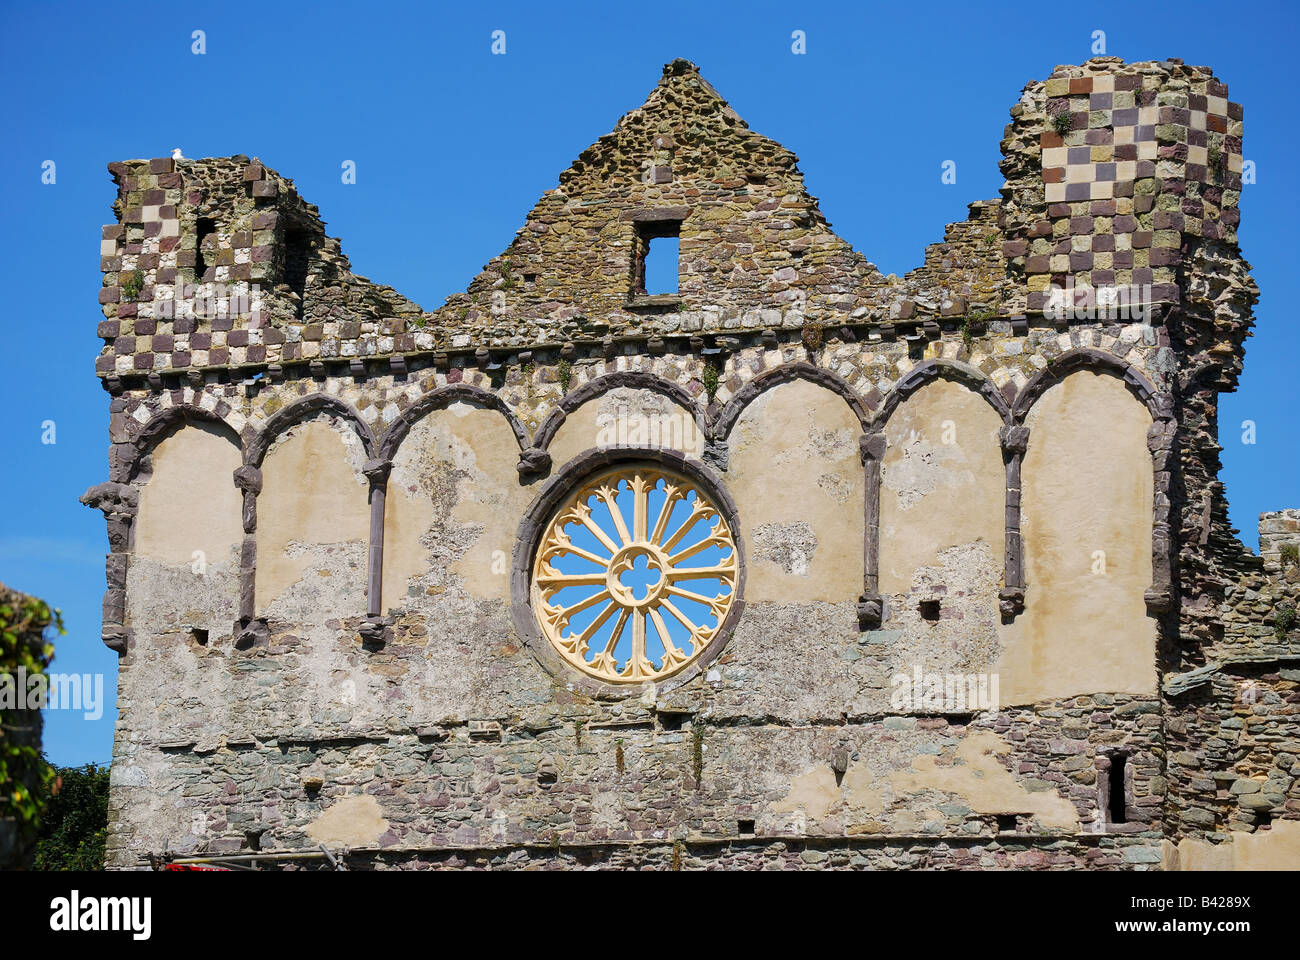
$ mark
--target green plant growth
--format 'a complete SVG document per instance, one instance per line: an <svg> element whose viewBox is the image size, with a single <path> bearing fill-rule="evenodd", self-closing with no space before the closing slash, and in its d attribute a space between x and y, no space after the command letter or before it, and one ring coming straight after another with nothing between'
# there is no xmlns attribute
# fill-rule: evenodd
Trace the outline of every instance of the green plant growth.
<svg viewBox="0 0 1300 960"><path fill-rule="evenodd" d="M568 394L572 377L572 365L567 359L560 359L557 368L557 375L563 392Z"/></svg>
<svg viewBox="0 0 1300 960"><path fill-rule="evenodd" d="M809 352L812 353L819 349L823 342L823 328L820 322L814 321L808 321L803 327L801 333L801 338L804 345Z"/></svg>
<svg viewBox="0 0 1300 960"><path fill-rule="evenodd" d="M34 862L35 868L41 870L103 870L108 813L109 768L88 764L82 767L58 768L57 778L51 786L41 820Z"/></svg>
<svg viewBox="0 0 1300 960"><path fill-rule="evenodd" d="M1275 611L1275 634L1279 640L1285 639L1287 633L1296 627L1298 617L1295 608L1289 604L1281 604Z"/></svg>
<svg viewBox="0 0 1300 960"><path fill-rule="evenodd" d="M511 260L507 257L502 260L499 270L499 274L501 279L501 289L506 290L514 289L515 281L511 269Z"/></svg>
<svg viewBox="0 0 1300 960"><path fill-rule="evenodd" d="M1286 543L1281 546L1280 551L1280 558L1283 569L1289 566L1296 566L1300 567L1300 545L1293 543Z"/></svg>
<svg viewBox="0 0 1300 960"><path fill-rule="evenodd" d="M1073 123L1071 114L1067 108L1063 108L1051 115L1051 122L1054 129L1059 135L1063 136L1069 132L1072 128Z"/></svg>
<svg viewBox="0 0 1300 960"><path fill-rule="evenodd" d="M143 288L144 276L142 270L136 269L125 274L121 281L121 292L124 299L130 301L137 300Z"/></svg>
<svg viewBox="0 0 1300 960"><path fill-rule="evenodd" d="M708 402L712 404L716 395L719 384L719 370L712 360L707 360L704 365L702 375L702 380Z"/></svg>
<svg viewBox="0 0 1300 960"><path fill-rule="evenodd" d="M972 344L976 330L995 315L989 311L980 311L966 315L961 325L960 331L964 345L969 349Z"/></svg>
<svg viewBox="0 0 1300 960"><path fill-rule="evenodd" d="M9 735L31 722L26 710L0 710L0 818L11 819L24 831L34 831L38 825L48 788L55 776L53 768L46 762L36 745L16 742ZM43 676L53 657L53 645L46 641L45 632L52 625L60 636L65 633L61 613L38 599L9 594L0 606L0 674L15 676L22 670L28 678Z"/></svg>

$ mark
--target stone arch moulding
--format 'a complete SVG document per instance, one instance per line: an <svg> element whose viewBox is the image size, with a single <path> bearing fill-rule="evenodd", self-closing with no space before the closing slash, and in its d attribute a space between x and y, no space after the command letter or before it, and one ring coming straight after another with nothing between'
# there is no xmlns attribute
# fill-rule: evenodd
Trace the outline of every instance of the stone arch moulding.
<svg viewBox="0 0 1300 960"><path fill-rule="evenodd" d="M973 366L955 361L940 359L929 359L916 365L898 380L883 401L867 432L875 432L881 430L902 402L922 387L937 380L943 379L964 385L985 399L1005 422L1009 422L1011 418L1011 406L1001 390L982 372Z"/></svg>
<svg viewBox="0 0 1300 960"><path fill-rule="evenodd" d="M966 387L984 399L1006 424L1011 420L1011 406L1001 390L982 372L968 364L942 359L930 359L919 363L898 380L864 430L860 443L861 458L866 472L865 497L864 552L865 556L863 592L858 604L859 627L864 630L878 628L885 617L885 601L879 590L879 577L881 468L886 451L885 425L905 400L924 386L939 380L946 380ZM1023 597L1023 587L1019 587L1019 463L1007 460L1004 588L1000 597L1000 608L1004 616L1019 612L1014 600Z"/></svg>
<svg viewBox="0 0 1300 960"><path fill-rule="evenodd" d="M130 553L133 547L133 532L139 504L139 486L140 472L146 459L163 440L191 423L200 422L219 427L236 448L242 448L239 435L218 412L185 403L171 406L156 412L136 433L132 440L114 445L111 461L110 480L91 487L80 499L83 504L101 510L106 520L110 550L105 559L106 588L102 604L101 640L121 656L128 653L132 631L126 621L126 585Z"/></svg>
<svg viewBox="0 0 1300 960"><path fill-rule="evenodd" d="M1092 348L1076 348L1055 357L1029 380L1016 398L1011 412L1015 429L1022 432L1019 460L1029 440L1028 428L1023 426L1025 418L1036 401L1052 386L1078 371L1110 374L1120 379L1132 395L1148 409L1152 418L1146 441L1153 460L1152 583L1145 593L1148 615L1159 617L1170 612L1174 604L1173 584L1175 551L1171 525L1171 503L1170 494L1175 457L1175 437L1177 425L1174 417L1172 396L1158 389L1140 370L1113 354Z"/></svg>
<svg viewBox="0 0 1300 960"><path fill-rule="evenodd" d="M567 393L544 419L537 429L531 446L522 453L519 469L522 476L539 475L550 469L549 446L569 414L588 402L616 389L622 388L647 390L664 396L691 414L702 436L709 436L707 419L692 395L680 385L648 371L618 371L598 377Z"/></svg>
<svg viewBox="0 0 1300 960"><path fill-rule="evenodd" d="M694 679L719 656L743 613L746 566L745 550L738 521L736 504L716 472L700 461L660 448L589 449L576 456L548 481L524 515L516 541L511 570L511 615L516 631L545 671L587 694L607 698L624 698L644 695L648 684L611 684L586 675L564 662L544 635L535 617L531 601L533 560L553 516L574 488L589 475L610 467L641 464L662 467L681 473L702 488L722 513L733 534L737 565L734 599L713 638L694 660L679 672L653 685L657 694L674 689Z"/></svg>
<svg viewBox="0 0 1300 960"><path fill-rule="evenodd" d="M335 397L322 393L314 393L296 400L274 413L248 443L244 460L246 465L259 469L271 445L284 431L321 413L332 414L347 422L360 439L367 457L375 457L375 439L371 428L360 417L354 409Z"/></svg>
<svg viewBox="0 0 1300 960"><path fill-rule="evenodd" d="M130 483L136 480L144 460L160 443L178 429L197 421L217 427L228 433L232 442L242 450L242 440L239 434L225 419L220 410L212 410L190 403L182 403L163 408L154 413L136 432L131 440L113 445L111 478L116 481Z"/></svg>
<svg viewBox="0 0 1300 960"><path fill-rule="evenodd" d="M528 437L525 428L503 400L495 394L470 384L456 383L439 387L419 397L391 423L381 437L373 455L378 459L391 462L402 442L414 426L428 414L457 402L473 404L501 413L507 420L521 450L528 448Z"/></svg>
<svg viewBox="0 0 1300 960"><path fill-rule="evenodd" d="M714 417L706 434L714 443L724 444L747 406L770 388L801 379L825 388L843 397L865 432L869 430L871 419L867 403L846 380L833 372L805 361L794 361L765 371L747 382Z"/></svg>
<svg viewBox="0 0 1300 960"><path fill-rule="evenodd" d="M1158 390L1139 369L1110 353L1092 348L1074 348L1052 359L1029 379L1016 397L1011 412L1015 423L1022 423L1030 408L1046 390L1073 372L1084 370L1109 373L1121 379L1128 390L1148 408L1154 420L1169 420L1173 418L1172 398Z"/></svg>

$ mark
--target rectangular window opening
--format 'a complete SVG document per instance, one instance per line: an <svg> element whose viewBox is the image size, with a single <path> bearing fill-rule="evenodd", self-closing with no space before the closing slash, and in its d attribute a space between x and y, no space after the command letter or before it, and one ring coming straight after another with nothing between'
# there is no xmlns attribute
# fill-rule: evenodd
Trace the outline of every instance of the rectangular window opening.
<svg viewBox="0 0 1300 960"><path fill-rule="evenodd" d="M744 836L749 836L754 835L755 831L756 821L751 819L737 820L737 833Z"/></svg>
<svg viewBox="0 0 1300 960"><path fill-rule="evenodd" d="M286 230L284 244L283 281L297 296L298 319L302 320L305 304L305 291L311 252L311 235L305 230L292 227Z"/></svg>
<svg viewBox="0 0 1300 960"><path fill-rule="evenodd" d="M200 283L204 281L208 266L204 251L205 242L216 233L215 219L200 216L197 221L196 227L195 263L194 268L195 282ZM215 240L211 245L215 255Z"/></svg>
<svg viewBox="0 0 1300 960"><path fill-rule="evenodd" d="M636 294L649 296L658 295L676 295L679 291L679 257L680 221L663 220L638 224L637 235L637 255L634 285Z"/></svg>
<svg viewBox="0 0 1300 960"><path fill-rule="evenodd" d="M1127 756L1121 753L1111 754L1107 781L1108 787L1108 808L1109 822L1113 824L1122 824L1126 822L1125 777Z"/></svg>

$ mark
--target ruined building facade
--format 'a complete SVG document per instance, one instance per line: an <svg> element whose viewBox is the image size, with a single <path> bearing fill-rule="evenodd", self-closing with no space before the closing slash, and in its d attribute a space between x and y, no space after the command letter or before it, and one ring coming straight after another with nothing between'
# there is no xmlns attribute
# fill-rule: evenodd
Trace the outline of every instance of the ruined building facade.
<svg viewBox="0 0 1300 960"><path fill-rule="evenodd" d="M830 230L788 150L752 131L688 61L671 62L648 99L584 152L534 207L508 248L434 312L358 275L291 181L249 158L113 162L118 222L103 229L99 376L111 399L109 479L83 498L109 520L104 640L121 655L108 856L120 868L151 857L338 849L354 869L572 866L682 868L1243 868L1294 863L1300 850L1300 657L1294 625L1300 512L1264 515L1258 557L1233 536L1219 479L1218 396L1236 387L1257 293L1237 244L1243 112L1207 67L1099 58L1025 86L1002 141L1002 198L975 204L905 277L885 276ZM678 238L678 291L646 289L646 254Z"/></svg>

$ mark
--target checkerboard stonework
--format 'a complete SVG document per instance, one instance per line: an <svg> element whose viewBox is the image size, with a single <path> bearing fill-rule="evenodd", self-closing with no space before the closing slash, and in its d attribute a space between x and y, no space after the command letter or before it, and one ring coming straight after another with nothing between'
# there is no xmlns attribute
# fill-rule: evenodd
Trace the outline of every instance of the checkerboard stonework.
<svg viewBox="0 0 1300 960"><path fill-rule="evenodd" d="M1021 101L1028 111L1042 111L1042 125L1036 141L1041 154L1043 220L1027 226L1024 267L1030 310L1042 308L1050 299L1050 288L1150 287L1142 298L1156 303L1176 297L1174 270L1184 235L1234 242L1242 173L1242 108L1227 100L1227 88L1205 67L1188 66L1177 60L1126 65L1114 58L1097 58L1080 67L1059 67L1045 82L1029 84Z"/></svg>

